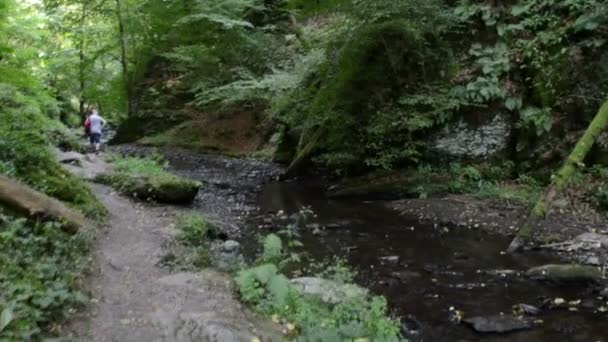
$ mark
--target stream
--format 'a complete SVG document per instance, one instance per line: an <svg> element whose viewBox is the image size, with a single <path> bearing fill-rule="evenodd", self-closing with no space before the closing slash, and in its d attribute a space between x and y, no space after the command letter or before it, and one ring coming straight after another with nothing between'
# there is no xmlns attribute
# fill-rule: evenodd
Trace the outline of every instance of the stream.
<svg viewBox="0 0 608 342"><path fill-rule="evenodd" d="M325 199L323 186L292 183L269 183L259 192L258 203L262 211L294 213L302 206L309 206L317 216L309 225L312 229L301 230L305 251L317 258L344 257L358 270L357 282L375 293L384 295L397 315L406 317L406 325L414 331L408 337L413 341L470 341L474 340L497 341L605 341L608 334L605 315L594 314L592 309L579 308L575 313L566 309L545 312L537 317L545 322L529 331L517 332L506 335L479 335L465 325L450 322L450 307L463 311L466 317L512 313L512 305L522 303L540 307L544 301L562 297L567 300L583 299L588 303L595 298L585 287L556 287L530 281L504 270L524 271L531 267L557 261L554 256L537 252L512 255L500 253L510 242L510 238L478 230L462 228L450 229L425 225L401 216L381 202L331 200ZM318 226L331 228L313 231Z"/></svg>
<svg viewBox="0 0 608 342"><path fill-rule="evenodd" d="M606 314L597 312L602 303L590 286L554 286L526 279L521 274L531 267L561 261L550 253L530 252L513 255L501 253L509 243L510 238L475 229L442 227L420 223L393 210L383 201L333 200L325 198L323 182L276 182L282 168L268 162L197 153L176 149L163 149L163 153L176 173L202 181L205 185L192 207L220 223L230 237L241 241L245 249L257 247L258 236L283 228L284 221L276 220L280 211L288 215L296 213L303 207L309 207L315 214L300 231L303 252L315 260L327 260L336 256L346 259L357 272L356 281L376 294L385 295L393 313L402 318L404 332L411 341L607 341ZM462 311L465 317L511 314L513 305L526 304L541 308L541 313L533 318L538 321L531 330L503 334L479 334L469 327L454 320L455 310ZM567 301L582 300L575 310L544 308L556 298L562 298ZM118 149L124 153L146 155L151 149L137 146L122 146Z"/></svg>

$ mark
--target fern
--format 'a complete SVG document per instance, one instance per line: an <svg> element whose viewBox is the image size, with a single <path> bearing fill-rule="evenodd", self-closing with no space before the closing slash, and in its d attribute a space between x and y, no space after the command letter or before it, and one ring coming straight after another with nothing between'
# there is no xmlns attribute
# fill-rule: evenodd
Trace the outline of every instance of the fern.
<svg viewBox="0 0 608 342"><path fill-rule="evenodd" d="M265 237L263 245L263 253L262 260L265 262L272 262L276 263L280 262L283 255L283 246L282 241L276 234L270 234Z"/></svg>

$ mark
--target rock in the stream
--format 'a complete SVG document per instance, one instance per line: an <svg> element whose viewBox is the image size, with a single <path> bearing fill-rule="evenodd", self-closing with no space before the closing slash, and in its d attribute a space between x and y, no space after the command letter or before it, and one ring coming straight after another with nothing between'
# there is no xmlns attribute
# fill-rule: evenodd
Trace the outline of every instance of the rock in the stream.
<svg viewBox="0 0 608 342"><path fill-rule="evenodd" d="M585 282L594 282L598 281L602 278L602 274L598 267L573 264L569 265L560 265L550 264L532 268L526 272L527 276L537 280L541 280L558 283Z"/></svg>
<svg viewBox="0 0 608 342"><path fill-rule="evenodd" d="M598 266L600 265L600 261L598 257L596 256L590 256L585 260L585 264L591 265L594 266Z"/></svg>
<svg viewBox="0 0 608 342"><path fill-rule="evenodd" d="M517 304L515 309L520 312L525 314L535 316L540 314L541 313L541 309L535 306L527 304Z"/></svg>
<svg viewBox="0 0 608 342"><path fill-rule="evenodd" d="M404 317L400 319L400 328L401 332L404 336L409 337L415 336L419 334L421 329L422 325L418 320L411 316L407 316L409 317Z"/></svg>
<svg viewBox="0 0 608 342"><path fill-rule="evenodd" d="M399 262L400 261L400 257L398 256L384 256L379 258L382 263L391 263L395 264Z"/></svg>
<svg viewBox="0 0 608 342"><path fill-rule="evenodd" d="M476 332L483 333L506 333L516 331L531 329L533 325L529 319L517 317L512 315L497 315L484 317L481 316L464 319L463 322L472 327Z"/></svg>
<svg viewBox="0 0 608 342"><path fill-rule="evenodd" d="M593 233L584 233L570 240L563 242L554 243L542 246L545 248L548 248L567 252L571 252L579 250L594 250L602 248L608 248L608 235Z"/></svg>
<svg viewBox="0 0 608 342"><path fill-rule="evenodd" d="M419 272L411 271L398 271L391 273L392 276L397 278L402 282L407 283L412 281L412 280L420 278L422 276Z"/></svg>
<svg viewBox="0 0 608 342"><path fill-rule="evenodd" d="M291 280L291 283L297 291L303 294L315 296L319 297L324 303L335 304L354 298L362 296L367 296L368 290L353 284L343 284L327 279L312 277L303 277L301 278L296 278Z"/></svg>

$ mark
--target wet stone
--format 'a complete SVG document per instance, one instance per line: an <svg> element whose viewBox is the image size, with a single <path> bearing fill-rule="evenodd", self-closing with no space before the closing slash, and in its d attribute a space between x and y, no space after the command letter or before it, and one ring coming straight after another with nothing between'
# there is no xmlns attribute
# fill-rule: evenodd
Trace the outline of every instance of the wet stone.
<svg viewBox="0 0 608 342"><path fill-rule="evenodd" d="M519 304L517 305L521 311L527 315L531 315L533 316L538 315L541 313L541 309L535 306L527 304Z"/></svg>
<svg viewBox="0 0 608 342"><path fill-rule="evenodd" d="M398 256L383 256L385 257L380 257L381 262L386 263L392 263L394 264L399 262L400 261L400 257Z"/></svg>
<svg viewBox="0 0 608 342"><path fill-rule="evenodd" d="M532 328L532 323L529 319L521 318L511 315L496 315L494 316L489 316L483 317L481 316L464 319L463 322L470 326L474 330L479 333L506 333L523 330L527 330Z"/></svg>
<svg viewBox="0 0 608 342"><path fill-rule="evenodd" d="M533 279L547 281L557 283L589 282L595 282L601 279L602 275L601 271L597 267L584 265L578 265L574 264L570 265L559 265L552 264L531 268L533 269L528 270L526 274Z"/></svg>
<svg viewBox="0 0 608 342"><path fill-rule="evenodd" d="M396 272L393 272L391 275L396 278L397 278L403 282L409 282L417 278L421 278L421 274L417 272L413 271L400 271Z"/></svg>
<svg viewBox="0 0 608 342"><path fill-rule="evenodd" d="M240 247L240 243L236 241L232 240L228 240L224 242L222 248L223 252L229 253L233 253L238 251Z"/></svg>
<svg viewBox="0 0 608 342"><path fill-rule="evenodd" d="M407 317L401 318L400 323L400 329L402 334L407 337L411 337L419 334L422 326L422 324L417 320L413 317L409 316Z"/></svg>
<svg viewBox="0 0 608 342"><path fill-rule="evenodd" d="M581 302L581 307L585 309L592 310L596 307L596 302L595 300L588 298L590 299L586 299Z"/></svg>
<svg viewBox="0 0 608 342"><path fill-rule="evenodd" d="M591 265L595 266L600 265L600 261L598 257L596 256L590 256L585 260L585 264Z"/></svg>

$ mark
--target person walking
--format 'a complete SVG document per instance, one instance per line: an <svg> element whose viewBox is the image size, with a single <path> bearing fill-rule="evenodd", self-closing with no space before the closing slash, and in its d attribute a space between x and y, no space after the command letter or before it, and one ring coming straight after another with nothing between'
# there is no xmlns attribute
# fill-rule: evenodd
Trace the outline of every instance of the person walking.
<svg viewBox="0 0 608 342"><path fill-rule="evenodd" d="M90 140L91 146L95 152L95 153L99 153L101 142L102 131L107 122L101 117L96 109L93 109L90 118L89 116L90 128Z"/></svg>

